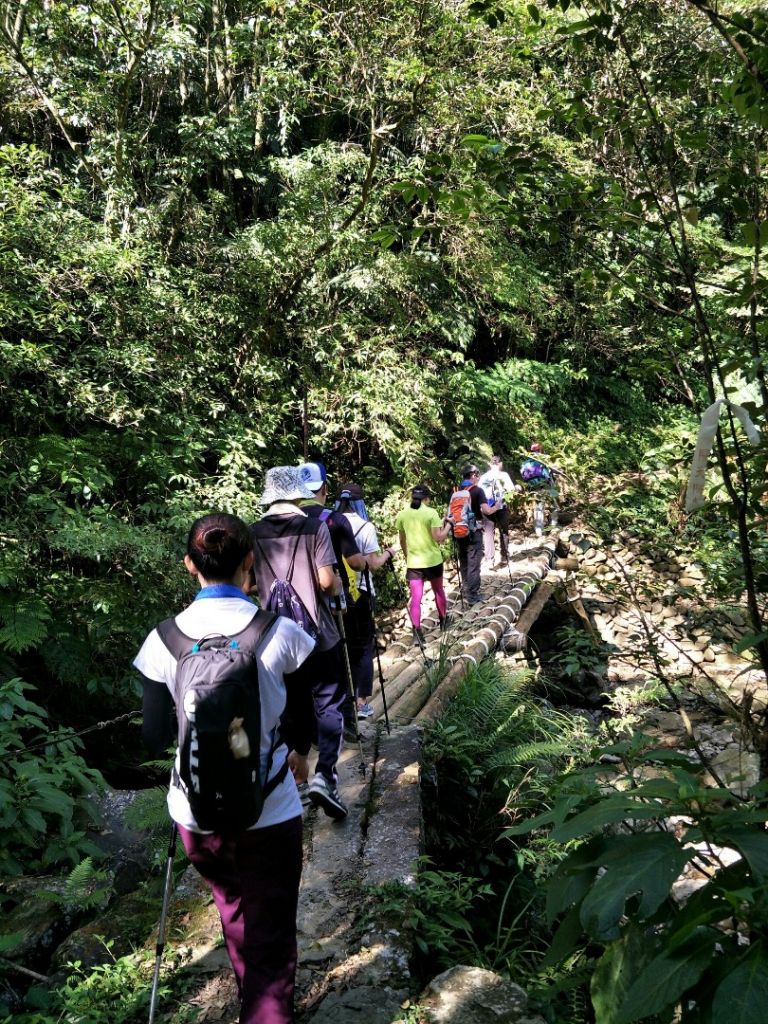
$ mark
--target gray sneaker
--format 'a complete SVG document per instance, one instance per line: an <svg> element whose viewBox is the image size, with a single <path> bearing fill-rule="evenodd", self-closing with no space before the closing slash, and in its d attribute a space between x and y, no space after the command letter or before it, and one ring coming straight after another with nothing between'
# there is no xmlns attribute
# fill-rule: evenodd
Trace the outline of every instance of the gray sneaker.
<svg viewBox="0 0 768 1024"><path fill-rule="evenodd" d="M313 805L321 807L327 815L335 820L342 820L348 815L348 810L335 787L320 773L316 773L309 786L309 800Z"/></svg>

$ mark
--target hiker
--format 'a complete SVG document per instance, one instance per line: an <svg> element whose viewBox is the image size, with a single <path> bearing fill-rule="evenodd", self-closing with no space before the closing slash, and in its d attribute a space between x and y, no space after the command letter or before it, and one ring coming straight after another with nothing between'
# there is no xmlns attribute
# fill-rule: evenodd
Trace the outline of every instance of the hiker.
<svg viewBox="0 0 768 1024"><path fill-rule="evenodd" d="M483 550L480 526L482 515L490 515L492 508L488 503L483 489L479 485L480 471L475 464L466 464L461 471L462 480L459 491L455 492L451 499L451 521L458 550L462 585L465 589L465 597L468 605L473 605L483 600L480 593ZM460 494L464 505L464 516L457 516L455 507ZM466 531L462 530L463 521L466 521Z"/></svg>
<svg viewBox="0 0 768 1024"><path fill-rule="evenodd" d="M339 573L347 604L349 603L350 578L344 569L344 562L354 571L363 571L366 566L366 559L360 551L351 526L346 517L337 510L325 508L328 491L326 467L321 463L304 463L298 467L301 483L312 492L312 498L299 500L298 505L309 517L325 522L329 530L336 559L336 568Z"/></svg>
<svg viewBox="0 0 768 1024"><path fill-rule="evenodd" d="M336 821L347 816L347 809L338 792L337 762L343 745L343 705L345 692L339 632L328 599L337 597L341 589L340 577L334 570L336 559L327 525L297 506L301 499L314 499L315 494L302 483L298 467L280 466L267 470L265 489L259 503L268 507L260 521L250 526L254 552L254 584L262 608L282 605L282 613L303 619L302 625L316 638L316 648L293 678L297 684L289 690L287 706L283 721L287 728L293 728L294 719L305 720L307 702L312 704L317 728L318 757L314 775L308 787L308 799Z"/></svg>
<svg viewBox="0 0 768 1024"><path fill-rule="evenodd" d="M559 516L558 487L555 478L561 472L544 456L541 444L535 440L530 447L530 456L523 460L520 467L520 474L526 488L530 491L538 491L538 499L535 504L533 516L535 534L540 537L543 533L544 519L544 497L550 498L551 506L550 525L557 526Z"/></svg>
<svg viewBox="0 0 768 1024"><path fill-rule="evenodd" d="M367 562L360 552L351 527L345 516L335 510L325 507L328 494L327 474L325 464L318 462L301 464L298 468L301 481L314 495L312 499L301 499L298 506L310 516L323 522L328 526L336 559L335 568L340 577L343 590L343 600L340 607L335 609L336 615L344 613L344 634L347 632L347 616L353 600L350 590L350 577L345 568L347 564L352 570L363 571ZM353 682L345 690L345 696L342 708L345 732L350 739L356 736L354 686Z"/></svg>
<svg viewBox="0 0 768 1024"><path fill-rule="evenodd" d="M370 717L375 712L369 701L373 691L374 668L373 663L375 589L370 572L392 563L395 549L387 548L381 550L374 524L369 520L362 489L358 484L351 482L342 485L338 492L335 509L346 518L352 530L357 545L365 561L365 569L355 574L354 587L350 586L350 593L345 621L348 651L355 689L357 718L362 719Z"/></svg>
<svg viewBox="0 0 768 1024"><path fill-rule="evenodd" d="M499 567L508 561L507 531L509 526L509 511L505 502L505 495L517 489L509 475L504 469L500 455L493 455L489 463L487 472L481 476L478 483L483 490L488 504L491 509L491 513L482 517L484 561L488 568ZM498 528L499 533L500 547L500 560L497 567L495 559L495 532Z"/></svg>
<svg viewBox="0 0 768 1024"><path fill-rule="evenodd" d="M177 751L167 805L190 860L209 885L222 922L225 943L236 977L241 1003L240 1024L289 1024L294 1020L293 1001L297 955L296 914L302 859L302 811L293 774L306 774L306 758L286 746L277 730L286 699L286 679L304 664L315 646L312 639L289 619L266 617L246 595L253 555L248 527L238 517L213 513L196 520L190 529L184 563L201 587L194 601L173 619L167 620L148 635L133 663L143 677L143 740L154 756L160 756L172 741L177 682L184 687L183 707L188 709L190 695L196 713L202 715L204 706L194 700L183 664L196 642L213 635L248 648L248 634L267 628L253 646L256 671L252 679L260 697L260 735L256 757L269 791L255 820L211 828L212 820L200 825L191 806L198 808L201 798L183 780L182 743ZM199 776L211 780L218 765L208 745L209 760L197 746L198 762L186 757ZM247 804L248 774L238 780L233 795L238 808ZM194 725L190 724L191 743L195 743Z"/></svg>
<svg viewBox="0 0 768 1024"><path fill-rule="evenodd" d="M446 520L441 521L439 514L429 505L432 494L426 484L420 484L412 489L410 504L398 514L395 525L399 532L400 545L406 560L406 578L410 589L409 613L412 625L413 642L423 648L425 637L421 625L421 604L425 581L429 581L433 590L442 632L447 628L447 602L443 584L443 557L439 544L445 540L452 528Z"/></svg>

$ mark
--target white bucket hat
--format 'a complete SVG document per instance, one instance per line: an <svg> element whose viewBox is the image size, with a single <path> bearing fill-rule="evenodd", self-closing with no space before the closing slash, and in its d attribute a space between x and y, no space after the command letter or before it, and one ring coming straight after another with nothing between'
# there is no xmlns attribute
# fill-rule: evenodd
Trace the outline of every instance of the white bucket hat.
<svg viewBox="0 0 768 1024"><path fill-rule="evenodd" d="M294 501L300 499L311 499L316 496L301 480L298 467L292 466L278 466L267 470L265 481L265 489L259 500L260 505L269 505L278 501Z"/></svg>

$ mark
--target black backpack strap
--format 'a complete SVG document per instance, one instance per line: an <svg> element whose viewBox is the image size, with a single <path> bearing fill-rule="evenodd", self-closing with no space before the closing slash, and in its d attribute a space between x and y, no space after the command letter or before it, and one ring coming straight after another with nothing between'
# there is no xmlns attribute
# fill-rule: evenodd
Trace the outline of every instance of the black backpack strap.
<svg viewBox="0 0 768 1024"><path fill-rule="evenodd" d="M294 570L296 555L301 538L304 534L303 526L296 535L296 541L292 553L286 577L286 581L290 583L292 579ZM260 555L267 567L274 580L279 579L269 560L263 547L257 538L254 538L254 544L259 550Z"/></svg>
<svg viewBox="0 0 768 1024"><path fill-rule="evenodd" d="M304 532L302 528L296 536L296 540L293 549L286 579L288 583L292 582L295 569L295 562L298 550Z"/></svg>
<svg viewBox="0 0 768 1024"><path fill-rule="evenodd" d="M283 782L287 775L289 767L287 755L283 764L273 778L269 778L271 770L274 752L284 741L280 733L279 728L276 728L273 737L273 742L269 751L266 772L266 781L263 787L263 792L264 800Z"/></svg>
<svg viewBox="0 0 768 1024"><path fill-rule="evenodd" d="M162 642L177 661L192 648L197 641L183 633L176 623L175 618L171 617L161 622L156 628L158 634Z"/></svg>
<svg viewBox="0 0 768 1024"><path fill-rule="evenodd" d="M261 643L266 635L274 625L278 617L273 611L259 609L244 629L238 633L231 635L230 639L240 642L241 638L255 651Z"/></svg>
<svg viewBox="0 0 768 1024"><path fill-rule="evenodd" d="M239 633L234 635L233 639L243 638L251 646L254 653L267 634L275 624L278 617L274 612L260 609L246 627ZM273 734L273 740L269 750L265 776L266 780L263 789L264 801L277 786L283 782L288 772L288 763L287 758L274 777L270 779L273 758L276 748L284 742L277 727Z"/></svg>

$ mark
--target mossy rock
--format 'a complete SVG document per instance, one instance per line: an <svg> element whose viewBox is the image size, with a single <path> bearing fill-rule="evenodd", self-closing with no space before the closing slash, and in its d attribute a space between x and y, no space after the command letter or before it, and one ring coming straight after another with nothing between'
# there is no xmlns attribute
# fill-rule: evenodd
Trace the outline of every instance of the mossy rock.
<svg viewBox="0 0 768 1024"><path fill-rule="evenodd" d="M78 962L86 970L108 963L131 952L142 945L157 923L160 911L161 901L156 895L140 891L128 895L114 902L108 910L73 932L57 946L52 956L51 969L58 981L68 974L67 963Z"/></svg>

